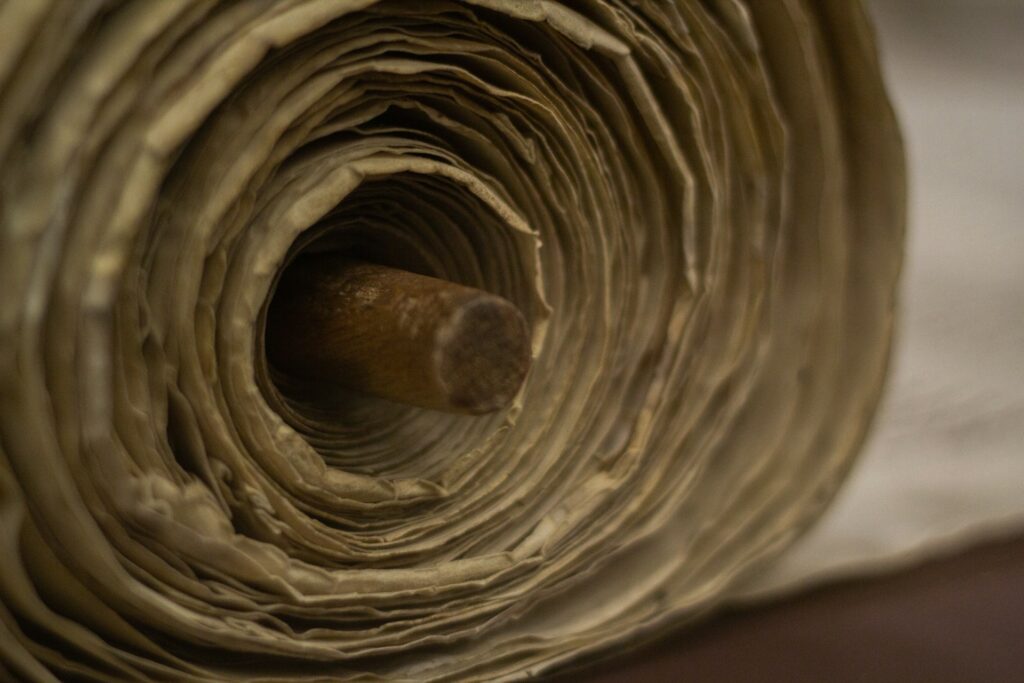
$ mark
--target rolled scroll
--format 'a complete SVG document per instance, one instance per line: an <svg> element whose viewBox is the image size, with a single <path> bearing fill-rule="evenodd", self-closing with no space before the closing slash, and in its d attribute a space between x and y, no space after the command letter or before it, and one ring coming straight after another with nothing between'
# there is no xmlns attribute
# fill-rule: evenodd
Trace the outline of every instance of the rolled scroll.
<svg viewBox="0 0 1024 683"><path fill-rule="evenodd" d="M490 680L538 675L620 648L707 613L819 516L851 465L873 412L885 374L903 237L903 164L899 136L882 87L869 24L853 0L504 1L255 0L248 2L6 0L0 14L0 677L38 681ZM518 306L528 324L532 369L510 407L486 416L450 414L376 398L289 374L266 360L267 309L285 269L327 251L488 291Z"/></svg>

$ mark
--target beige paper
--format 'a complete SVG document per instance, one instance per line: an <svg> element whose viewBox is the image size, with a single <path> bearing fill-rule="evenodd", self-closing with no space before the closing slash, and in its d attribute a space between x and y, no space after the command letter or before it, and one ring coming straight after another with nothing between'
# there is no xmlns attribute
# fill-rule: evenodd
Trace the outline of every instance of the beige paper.
<svg viewBox="0 0 1024 683"><path fill-rule="evenodd" d="M885 375L903 236L903 166L898 134L880 82L870 29L857 3L848 0L663 2L423 1L82 2L9 0L0 6L0 591L0 674L32 680L491 680L541 674L695 618L727 599L732 586L777 554L818 516L845 475L868 426ZM342 394L326 399L271 373L262 350L263 312L279 272L299 250L356 249L414 261L428 272L498 293L519 305L532 323L535 362L512 409L488 418L445 415Z"/></svg>

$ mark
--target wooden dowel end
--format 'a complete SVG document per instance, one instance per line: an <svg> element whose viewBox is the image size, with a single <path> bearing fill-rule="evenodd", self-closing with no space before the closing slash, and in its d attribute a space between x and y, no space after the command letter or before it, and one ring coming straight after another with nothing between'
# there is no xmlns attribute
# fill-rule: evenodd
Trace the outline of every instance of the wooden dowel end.
<svg viewBox="0 0 1024 683"><path fill-rule="evenodd" d="M283 274L268 311L266 333L267 358L278 370L307 381L330 383L401 403L450 412L480 414L496 411L508 405L521 387L530 365L530 337L527 323L517 307L504 298L480 290L394 268L348 260L335 254L300 256Z"/></svg>

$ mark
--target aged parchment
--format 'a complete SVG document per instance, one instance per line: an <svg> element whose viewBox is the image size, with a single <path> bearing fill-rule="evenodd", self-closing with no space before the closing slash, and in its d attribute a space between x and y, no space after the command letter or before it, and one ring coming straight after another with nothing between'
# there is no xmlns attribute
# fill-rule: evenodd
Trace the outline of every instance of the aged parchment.
<svg viewBox="0 0 1024 683"><path fill-rule="evenodd" d="M885 376L903 238L903 162L899 136L879 78L871 32L858 3L845 0L622 2L472 1L8 2L0 10L0 537L0 672L31 680L490 680L529 676L697 617L727 598L732 586L785 548L827 505L863 439ZM532 323L535 366L512 410L490 418L451 416L346 396L330 402L271 374L262 351L263 311L280 269L298 250L353 247L411 258L431 273L501 294L520 306Z"/></svg>

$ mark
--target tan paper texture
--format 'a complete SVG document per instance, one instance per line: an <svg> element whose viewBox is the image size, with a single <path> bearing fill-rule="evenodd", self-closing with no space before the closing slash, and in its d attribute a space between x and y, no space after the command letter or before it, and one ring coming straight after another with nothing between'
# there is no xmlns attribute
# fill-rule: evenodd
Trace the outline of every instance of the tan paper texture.
<svg viewBox="0 0 1024 683"><path fill-rule="evenodd" d="M844 477L868 427L886 372L903 238L903 164L898 132L880 81L871 31L858 4L849 0L754 2L351 1L95 2L9 0L0 6L0 590L0 675L29 680L493 680L538 674L695 618L710 610L817 518ZM523 309L533 328L534 367L512 409L487 418L446 415L369 399L325 401L273 374L261 348L265 307L281 269L298 251L352 247L414 259L427 272L503 295Z"/></svg>
<svg viewBox="0 0 1024 683"><path fill-rule="evenodd" d="M909 244L901 282L901 310L887 390L867 443L841 491L819 523L768 570L753 575L746 597L777 600L782 594L824 582L894 570L1024 532L1024 318L1021 314L1024 298L1024 194L1015 191L1024 175L1024 139L1019 130L1024 117L1024 52L1018 48L1024 27L1024 4L1015 0L987 2L956 0L938 6L929 0L874 0L868 4L880 34L880 50L894 103L906 136L911 186Z"/></svg>

